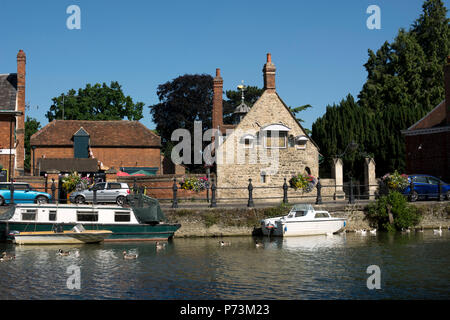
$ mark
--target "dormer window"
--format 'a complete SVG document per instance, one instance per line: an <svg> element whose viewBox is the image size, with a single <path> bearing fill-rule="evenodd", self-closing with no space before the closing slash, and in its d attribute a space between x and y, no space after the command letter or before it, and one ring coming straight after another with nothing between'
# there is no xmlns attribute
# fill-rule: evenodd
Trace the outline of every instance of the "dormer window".
<svg viewBox="0 0 450 320"><path fill-rule="evenodd" d="M304 135L300 135L295 138L295 144L297 149L306 149L307 141L308 143L309 139L308 137Z"/></svg>
<svg viewBox="0 0 450 320"><path fill-rule="evenodd" d="M246 134L248 135L244 135L241 139L241 143L244 144L244 148L247 149L253 148L254 142L256 141L256 137L250 134Z"/></svg>
<svg viewBox="0 0 450 320"><path fill-rule="evenodd" d="M73 135L74 149L74 158L89 158L89 134L85 131L83 127L79 127L81 128Z"/></svg>
<svg viewBox="0 0 450 320"><path fill-rule="evenodd" d="M290 128L282 124L273 124L266 126L261 129L264 139L264 148L287 148L287 139Z"/></svg>

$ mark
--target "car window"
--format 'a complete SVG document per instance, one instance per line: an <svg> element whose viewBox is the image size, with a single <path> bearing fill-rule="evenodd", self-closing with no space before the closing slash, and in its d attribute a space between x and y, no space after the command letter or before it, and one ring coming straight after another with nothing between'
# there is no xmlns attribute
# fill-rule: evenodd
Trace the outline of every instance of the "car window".
<svg viewBox="0 0 450 320"><path fill-rule="evenodd" d="M108 183L107 189L121 189L121 184L119 183Z"/></svg>
<svg viewBox="0 0 450 320"><path fill-rule="evenodd" d="M25 184L14 184L14 189L17 190L27 190L31 189L29 187L29 185Z"/></svg>
<svg viewBox="0 0 450 320"><path fill-rule="evenodd" d="M106 183L99 183L95 185L97 190L104 190Z"/></svg>
<svg viewBox="0 0 450 320"><path fill-rule="evenodd" d="M427 178L424 176L418 176L416 177L414 182L419 183L428 183Z"/></svg>
<svg viewBox="0 0 450 320"><path fill-rule="evenodd" d="M439 180L435 178L431 177L428 177L428 179L429 183L433 185L437 185L439 184Z"/></svg>

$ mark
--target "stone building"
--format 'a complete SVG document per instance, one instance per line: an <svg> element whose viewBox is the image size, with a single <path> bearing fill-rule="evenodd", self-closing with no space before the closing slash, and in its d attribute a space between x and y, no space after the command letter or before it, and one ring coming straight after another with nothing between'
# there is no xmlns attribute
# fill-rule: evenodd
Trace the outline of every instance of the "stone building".
<svg viewBox="0 0 450 320"><path fill-rule="evenodd" d="M30 138L32 170L35 175L41 175L47 171L54 170L61 172L69 172L74 170L91 173L93 169L102 170L107 170L112 168L132 174L142 169L152 175L160 174L162 169L161 162L161 138L138 121L119 120L115 121L58 120L53 120Z"/></svg>
<svg viewBox="0 0 450 320"><path fill-rule="evenodd" d="M217 174L218 197L222 199L240 197L244 199L247 195L247 191L243 189L237 190L220 188L240 187L245 189L252 178L252 184L255 188L253 192L255 198L262 196L281 195L285 177L288 181L292 176L301 173L307 173L317 177L319 172L319 151L317 147L277 93L275 83L275 75L276 69L271 60L271 55L267 53L267 61L263 69L264 92L249 110L241 104L236 108L237 124L233 125L223 124L222 98L223 90L223 81L220 75L220 69L216 70L214 81L213 118L213 128L217 130L218 145L215 151ZM257 188L259 187L280 187L280 190Z"/></svg>
<svg viewBox="0 0 450 320"><path fill-rule="evenodd" d="M8 170L8 177L20 176L24 174L24 169L25 149L24 144L25 90L25 74L26 56L23 50L20 50L17 55L17 73L0 74L0 164L4 170Z"/></svg>
<svg viewBox="0 0 450 320"><path fill-rule="evenodd" d="M401 132L405 135L406 151L406 170L408 174L427 174L439 177L450 184L450 55L444 67L445 89L445 99L425 116L406 130Z"/></svg>

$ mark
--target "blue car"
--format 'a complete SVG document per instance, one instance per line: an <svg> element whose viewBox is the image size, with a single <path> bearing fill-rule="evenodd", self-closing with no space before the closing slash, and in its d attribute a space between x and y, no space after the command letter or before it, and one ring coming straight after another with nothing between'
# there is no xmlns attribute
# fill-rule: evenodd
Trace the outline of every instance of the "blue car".
<svg viewBox="0 0 450 320"><path fill-rule="evenodd" d="M50 194L33 190L28 183L14 183L14 203L36 203L40 204L45 203L49 203L52 198ZM0 206L1 206L7 203L10 203L11 199L10 184L9 182L2 182L0 185Z"/></svg>
<svg viewBox="0 0 450 320"><path fill-rule="evenodd" d="M450 200L450 185L437 178L433 176L422 174L415 174L407 176L410 183L413 178L414 186L414 190L410 197L410 201L416 201L420 198L430 199L431 198L438 198L439 196L438 185L441 184L441 199L445 199ZM410 186L408 186L403 192L404 195L410 195Z"/></svg>

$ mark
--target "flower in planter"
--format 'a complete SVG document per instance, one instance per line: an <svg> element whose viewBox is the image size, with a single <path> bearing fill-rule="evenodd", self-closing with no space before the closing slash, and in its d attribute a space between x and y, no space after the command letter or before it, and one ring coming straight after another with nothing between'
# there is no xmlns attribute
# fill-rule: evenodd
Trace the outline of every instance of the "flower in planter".
<svg viewBox="0 0 450 320"><path fill-rule="evenodd" d="M381 179L382 181L387 187L390 190L402 191L403 190L409 185L408 176L405 174L400 174L396 171L392 174L388 173L384 175Z"/></svg>
<svg viewBox="0 0 450 320"><path fill-rule="evenodd" d="M289 180L290 186L296 190L301 190L306 193L308 193L312 191L316 185L317 184L317 180L313 175L301 174L301 173L295 176L294 176Z"/></svg>
<svg viewBox="0 0 450 320"><path fill-rule="evenodd" d="M183 189L188 190L192 190L198 192L202 191L208 188L209 186L208 178L206 177L199 177L201 178L193 177L185 177L181 183L180 181L180 187Z"/></svg>

